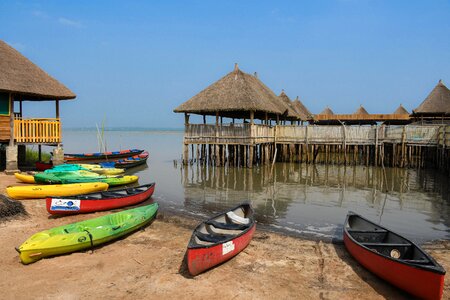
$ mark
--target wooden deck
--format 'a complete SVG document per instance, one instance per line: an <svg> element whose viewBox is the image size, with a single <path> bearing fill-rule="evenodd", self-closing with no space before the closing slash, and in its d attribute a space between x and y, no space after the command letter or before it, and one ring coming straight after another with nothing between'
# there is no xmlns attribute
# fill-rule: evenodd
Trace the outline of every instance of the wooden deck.
<svg viewBox="0 0 450 300"><path fill-rule="evenodd" d="M406 121L410 120L410 116L405 114L366 114L368 115L362 114L337 114L331 115L321 114L317 114L313 116L315 121L343 121L341 122L350 121L374 121L378 122L391 121Z"/></svg>
<svg viewBox="0 0 450 300"><path fill-rule="evenodd" d="M450 126L440 125L416 125L394 126L331 126L311 125L305 126L283 125L270 126L257 124L232 124L228 125L188 124L185 128L184 144L254 145L267 143L288 144L344 145L377 145L385 143L401 143L411 145L434 146L450 146Z"/></svg>
<svg viewBox="0 0 450 300"><path fill-rule="evenodd" d="M280 125L272 126L247 123L243 124L220 124L216 125L202 124L185 124L183 163L197 162L220 166L230 165L250 167L254 164L268 164L275 161L284 162L292 162L382 165L404 167L425 167L429 165L438 166L445 170L450 169L450 125L437 125L365 126L335 125L331 126L317 125L298 126L294 125Z"/></svg>

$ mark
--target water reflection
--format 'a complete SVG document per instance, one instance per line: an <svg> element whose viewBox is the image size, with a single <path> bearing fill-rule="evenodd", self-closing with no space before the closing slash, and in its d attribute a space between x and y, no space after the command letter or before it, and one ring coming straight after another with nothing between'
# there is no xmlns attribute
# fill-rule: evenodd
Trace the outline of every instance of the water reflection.
<svg viewBox="0 0 450 300"><path fill-rule="evenodd" d="M251 201L256 210L257 219L259 223L274 229L301 235L307 235L324 238L340 238L340 227L348 210L360 212L368 217L420 241L449 237L449 178L433 170L419 170L357 166L317 165L281 163L273 167L265 166L251 169L235 168L214 168L196 165L180 168L180 176L185 195L184 208L191 211L214 212L219 211L245 200Z"/></svg>
<svg viewBox="0 0 450 300"><path fill-rule="evenodd" d="M194 165L181 169L179 164L174 168L173 160L180 157L182 146L183 132L139 131L106 131L109 149L142 148L150 151L150 157L146 165L131 169L126 173L139 175L139 184L157 182L154 197L164 209L173 209L185 214L196 214L204 218L245 200L251 200L256 209L256 214L259 225L297 235L326 239L335 237L340 238L342 224L349 209L362 214L418 241L434 239L446 239L450 238L449 178L434 170L422 170L386 168L385 179L382 168L354 166L289 164L276 163L273 169L267 166L250 169L234 168L211 168ZM97 132L93 131L64 131L65 152L96 152Z"/></svg>

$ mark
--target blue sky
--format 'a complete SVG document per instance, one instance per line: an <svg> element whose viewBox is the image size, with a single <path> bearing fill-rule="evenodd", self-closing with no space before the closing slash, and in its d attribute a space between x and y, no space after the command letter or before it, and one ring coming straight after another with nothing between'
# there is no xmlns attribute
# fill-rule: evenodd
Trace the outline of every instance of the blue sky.
<svg viewBox="0 0 450 300"><path fill-rule="evenodd" d="M0 38L10 44L77 94L76 101L64 101L60 106L64 127L93 127L105 120L107 126L152 127L182 127L184 116L171 112L174 108L232 70L236 61L244 72L258 72L259 78L278 95L283 88L292 99L298 96L313 113L319 113L327 104L337 113L352 113L362 104L371 113L391 113L401 103L410 111L418 106L441 78L450 88L450 1L370 1L342 0L338 1L42 1L0 1ZM54 102L39 105L26 102L23 107L25 116L54 117Z"/></svg>

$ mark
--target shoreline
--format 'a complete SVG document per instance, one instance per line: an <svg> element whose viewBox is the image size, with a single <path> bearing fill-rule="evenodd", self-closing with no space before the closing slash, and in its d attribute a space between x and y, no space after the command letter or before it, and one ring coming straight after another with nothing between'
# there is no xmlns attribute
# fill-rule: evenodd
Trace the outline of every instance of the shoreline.
<svg viewBox="0 0 450 300"><path fill-rule="evenodd" d="M221 299L239 298L248 299L290 298L319 299L383 299L387 298L408 299L409 295L394 287L367 271L350 256L342 244L305 239L258 228L250 245L230 261L193 278L187 275L182 264L186 248L193 229L199 223L196 218L175 213L168 209L161 208L155 221L143 230L135 232L126 237L91 250L41 260L29 265L22 265L14 248L38 231L103 215L109 212L53 218L48 216L43 200L20 200L29 215L0 222L0 233L3 268L0 277L0 288L3 293L2 297L22 299L39 296L45 298L112 298L117 299L143 297L199 298L204 299L213 297ZM450 241L440 241L422 246L445 268L450 269ZM6 185L16 184L15 177L0 174L0 193L4 194ZM446 275L443 299L450 297L450 279Z"/></svg>

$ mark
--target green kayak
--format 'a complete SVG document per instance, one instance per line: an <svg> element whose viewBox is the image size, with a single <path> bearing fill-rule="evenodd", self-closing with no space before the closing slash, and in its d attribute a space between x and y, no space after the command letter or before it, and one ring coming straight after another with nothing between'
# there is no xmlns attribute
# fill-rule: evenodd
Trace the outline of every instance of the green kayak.
<svg viewBox="0 0 450 300"><path fill-rule="evenodd" d="M53 228L35 234L25 241L17 250L20 254L21 263L27 264L32 263L42 258L52 256L88 249L93 247L113 240L132 232L149 223L156 216L158 209L158 204L154 203L149 205L139 207L123 211L84 221Z"/></svg>
<svg viewBox="0 0 450 300"><path fill-rule="evenodd" d="M125 175L126 176L118 175L99 175L99 174L83 170L77 171L60 172L42 173L38 173L34 175L34 179L36 183L43 184L61 184L76 183L99 182L103 182L108 184L111 186L121 185L133 183L138 180L138 176L130 175L131 176Z"/></svg>

